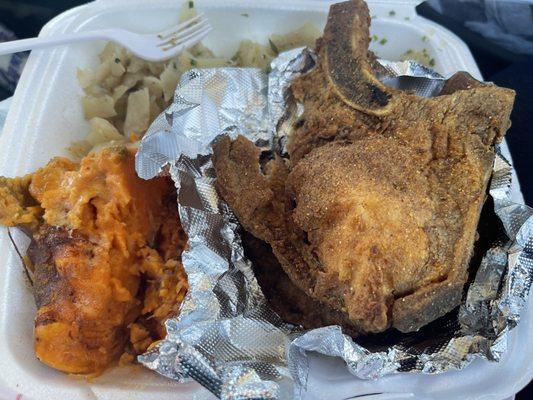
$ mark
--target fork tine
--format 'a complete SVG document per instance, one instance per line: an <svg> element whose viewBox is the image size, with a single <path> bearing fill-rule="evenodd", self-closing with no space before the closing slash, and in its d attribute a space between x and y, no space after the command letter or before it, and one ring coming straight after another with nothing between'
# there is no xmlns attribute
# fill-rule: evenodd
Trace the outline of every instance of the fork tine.
<svg viewBox="0 0 533 400"><path fill-rule="evenodd" d="M162 41L157 45L160 47L182 41L187 39L191 33L194 34L194 32L200 31L206 27L211 26L207 20L203 20L203 21L186 28L180 31L176 34L169 36L167 40Z"/></svg>
<svg viewBox="0 0 533 400"><path fill-rule="evenodd" d="M179 45L177 45L181 47L178 50L170 49L178 52L191 47L203 40L213 28L209 26L208 28L203 30L203 31L198 32L195 36L190 38L183 42Z"/></svg>
<svg viewBox="0 0 533 400"><path fill-rule="evenodd" d="M193 32L185 37L181 37L179 42L175 41L166 43L167 47L163 47L163 44L158 45L162 51L167 51L173 49L177 47L181 50L191 46L197 43L205 37L213 28L209 25L205 26L205 27L198 31Z"/></svg>
<svg viewBox="0 0 533 400"><path fill-rule="evenodd" d="M204 15L203 13L200 13L194 17L183 22L164 31L157 34L157 37L162 40L164 40L186 28L194 24L203 20L205 20Z"/></svg>

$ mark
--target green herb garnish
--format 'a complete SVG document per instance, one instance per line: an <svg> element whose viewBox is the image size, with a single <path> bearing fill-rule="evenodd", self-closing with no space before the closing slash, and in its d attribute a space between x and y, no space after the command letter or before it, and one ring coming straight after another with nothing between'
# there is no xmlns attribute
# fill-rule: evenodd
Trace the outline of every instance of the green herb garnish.
<svg viewBox="0 0 533 400"><path fill-rule="evenodd" d="M385 38L382 39L378 42L382 45L385 45L387 43L387 39Z"/></svg>
<svg viewBox="0 0 533 400"><path fill-rule="evenodd" d="M429 65L432 67L435 66L435 61L432 57L429 61Z"/></svg>
<svg viewBox="0 0 533 400"><path fill-rule="evenodd" d="M389 11L389 16L395 16L396 14L394 10L390 10L392 11Z"/></svg>
<svg viewBox="0 0 533 400"><path fill-rule="evenodd" d="M421 38L423 42L427 42L428 41L428 37L425 35L423 36L421 37L423 38Z"/></svg>
<svg viewBox="0 0 533 400"><path fill-rule="evenodd" d="M189 9L195 8L194 7L194 1L189 1L188 4Z"/></svg>
<svg viewBox="0 0 533 400"><path fill-rule="evenodd" d="M373 41L377 41L379 40L378 36L374 34L374 36L373 34L371 38L372 40Z"/></svg>
<svg viewBox="0 0 533 400"><path fill-rule="evenodd" d="M407 16L403 18L405 19L404 20L408 21L411 19L409 18L411 17Z"/></svg>
<svg viewBox="0 0 533 400"><path fill-rule="evenodd" d="M269 43L271 48L275 55L278 55L279 54L279 50L273 41L269 38Z"/></svg>
<svg viewBox="0 0 533 400"><path fill-rule="evenodd" d="M193 67L197 65L197 61L193 59L191 59L190 62L191 66L193 66Z"/></svg>
<svg viewBox="0 0 533 400"><path fill-rule="evenodd" d="M249 17L249 14L247 13L241 13L241 16L245 17Z"/></svg>
<svg viewBox="0 0 533 400"><path fill-rule="evenodd" d="M120 58L115 58L114 62L118 64L119 63L121 62Z"/></svg>

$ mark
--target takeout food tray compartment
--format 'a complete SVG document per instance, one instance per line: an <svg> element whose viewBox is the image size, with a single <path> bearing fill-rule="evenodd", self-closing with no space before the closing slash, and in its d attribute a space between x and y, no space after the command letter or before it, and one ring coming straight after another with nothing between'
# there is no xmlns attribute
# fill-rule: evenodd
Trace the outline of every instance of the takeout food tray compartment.
<svg viewBox="0 0 533 400"><path fill-rule="evenodd" d="M20 262L9 241L6 230L0 230L0 251L3 261L0 271L0 399L51 399L211 399L212 395L195 383L177 384L139 366L132 366L116 368L89 382L71 377L46 367L35 358L33 350L33 319L35 312L34 300ZM66 154L65 148L69 142L83 138L88 133L88 123L84 120L80 102L82 91L76 79L76 68L96 67L103 41L66 46L32 53L20 81L3 131L0 135L0 175L17 176L30 172L44 165L53 156ZM419 374L397 374L374 381L362 381L348 374L340 361L312 356L308 399L339 399L371 393L380 393L370 398L430 398L434 399L467 398L502 399L511 395L527 383L532 376L533 339L528 339L527 331L533 328L533 318L524 314L520 325L511 333L509 350L498 364L477 359L466 369L432 376ZM308 21L323 29L330 1L306 0L238 1L196 0L195 5L207 15L215 29L203 43L220 55L232 55L241 39L248 39L265 42L270 34L287 32ZM467 48L457 37L439 26L415 15L415 1L368 1L373 19L371 33L387 42L372 41L371 48L382 58L395 60L408 49L419 51L425 48L435 60L435 70L446 76L458 70L466 70L479 79L480 73ZM158 31L177 23L181 2L169 0L102 0L65 12L46 25L40 35L51 35L74 31L113 27L121 27L145 33ZM15 234L16 241L23 247L28 242L19 234ZM515 201L522 197L515 185Z"/></svg>

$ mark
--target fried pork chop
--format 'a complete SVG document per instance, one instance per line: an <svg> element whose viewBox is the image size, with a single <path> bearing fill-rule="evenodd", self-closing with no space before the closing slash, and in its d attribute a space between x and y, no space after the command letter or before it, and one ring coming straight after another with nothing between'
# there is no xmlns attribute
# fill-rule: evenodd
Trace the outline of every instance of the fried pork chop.
<svg viewBox="0 0 533 400"><path fill-rule="evenodd" d="M370 18L366 3L359 0L336 4L331 7L323 37L317 41L318 64L313 71L295 81L291 88L296 99L304 105L305 112L295 128L288 145L289 160L276 159L266 166L259 165L260 151L242 136L232 142L226 137L216 144L214 159L220 193L232 208L246 231L269 244L290 280L311 298L339 315L339 321L353 333L381 332L392 326L403 332L413 331L452 310L460 302L475 239L477 226L494 160L494 146L507 131L514 97L514 91L477 81L465 73L458 73L447 82L440 95L434 98L424 98L384 86L373 74L368 51Z"/></svg>

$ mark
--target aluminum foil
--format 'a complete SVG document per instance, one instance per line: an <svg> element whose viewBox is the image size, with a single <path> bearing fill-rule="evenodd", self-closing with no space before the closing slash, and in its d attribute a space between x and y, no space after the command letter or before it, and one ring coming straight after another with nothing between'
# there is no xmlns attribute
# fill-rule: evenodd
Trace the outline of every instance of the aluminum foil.
<svg viewBox="0 0 533 400"><path fill-rule="evenodd" d="M436 72L412 60L399 61L394 62L386 60L378 60L385 70L384 74L376 76L387 86L403 90L408 90L416 92L418 96L429 97L435 96L441 91L446 79Z"/></svg>
<svg viewBox="0 0 533 400"><path fill-rule="evenodd" d="M502 224L501 234L484 255L458 312L453 312L415 333L377 339L372 343L357 342L343 333L339 326L331 326L307 331L283 322L269 306L254 276L250 263L244 255L237 220L217 192L214 185L216 178L211 159L211 145L218 136L243 134L263 149L285 155L284 145L293 123L303 111L302 105L296 103L287 89L293 79L313 67L316 59L312 51L304 48L282 53L272 64L272 72L267 76L258 69L223 68L191 71L184 76L176 91L173 103L153 124L141 143L136 162L137 173L147 180L167 168L176 184L181 222L189 237L189 248L183 255L183 265L188 275L190 288L179 316L167 321L167 337L139 359L145 366L178 381L193 378L222 399L269 399L301 397L307 383L309 351L342 358L353 375L365 379L375 379L387 374L399 372L437 373L465 367L477 356L497 361L505 350L508 331L518 324L520 312L525 306L533 275L533 213L531 208L511 202L510 191L512 166L498 153L490 189L496 213ZM388 73L380 78L389 85L414 91L423 96L436 95L445 80L434 72L413 62L396 63L381 61Z"/></svg>

